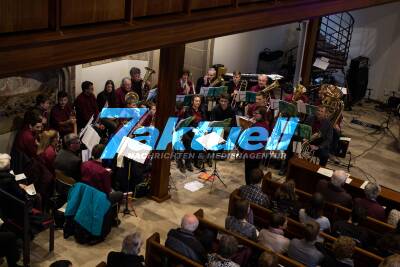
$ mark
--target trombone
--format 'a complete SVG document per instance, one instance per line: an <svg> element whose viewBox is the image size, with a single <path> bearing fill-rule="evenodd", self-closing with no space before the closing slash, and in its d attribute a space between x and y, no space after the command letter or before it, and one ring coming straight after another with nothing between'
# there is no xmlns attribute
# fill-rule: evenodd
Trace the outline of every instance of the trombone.
<svg viewBox="0 0 400 267"><path fill-rule="evenodd" d="M246 80L241 80L240 83L239 90L237 91L246 91L246 89L248 85L248 81ZM234 109L235 109L237 105L237 101L236 98L238 97L238 93L235 93L233 96L233 98L231 104L231 108Z"/></svg>

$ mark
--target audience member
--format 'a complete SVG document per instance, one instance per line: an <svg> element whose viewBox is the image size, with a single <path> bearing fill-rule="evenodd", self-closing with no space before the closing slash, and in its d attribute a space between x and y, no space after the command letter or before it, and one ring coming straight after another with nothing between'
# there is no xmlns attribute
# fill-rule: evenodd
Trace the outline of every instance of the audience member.
<svg viewBox="0 0 400 267"><path fill-rule="evenodd" d="M196 216L192 214L186 214L182 219L181 223L181 227L177 229L172 229L168 232L167 239L165 243L165 246L199 263L204 263L206 258L206 254L205 249L199 240L195 237L194 232L197 229L199 222Z"/></svg>
<svg viewBox="0 0 400 267"><path fill-rule="evenodd" d="M394 254L384 259L379 266L380 267L400 267L400 255L398 254Z"/></svg>
<svg viewBox="0 0 400 267"><path fill-rule="evenodd" d="M24 192L19 186L15 179L15 176L11 173L10 172L10 163L11 157L7 154L0 154L0 189L1 189L7 192L17 198L23 200L25 200L25 196ZM5 203L0 203L3 204Z"/></svg>
<svg viewBox="0 0 400 267"><path fill-rule="evenodd" d="M347 207L351 207L352 203L352 197L343 189L343 185L344 185L347 178L346 172L342 170L335 170L330 181L323 179L320 180L317 185L316 191L322 194L325 200L329 202L335 203Z"/></svg>
<svg viewBox="0 0 400 267"><path fill-rule="evenodd" d="M365 195L365 198L356 198L354 202L355 204L360 206L366 209L367 213L367 216L369 216L378 220L385 221L385 210L376 200L380 193L381 189L379 185L378 184L369 182L365 187L364 191Z"/></svg>
<svg viewBox="0 0 400 267"><path fill-rule="evenodd" d="M248 215L249 217L250 207L248 200L240 200L236 202L234 212L234 216L227 216L225 223L225 229L238 233L243 236L254 241L258 240L257 239L257 231L254 225L253 225L247 221Z"/></svg>
<svg viewBox="0 0 400 267"><path fill-rule="evenodd" d="M399 221L400 221L400 211L396 209L392 209L389 213L387 221L388 225L389 224L396 227L397 226Z"/></svg>
<svg viewBox="0 0 400 267"><path fill-rule="evenodd" d="M298 216L299 207L298 198L295 192L295 184L294 180L287 180L279 187L275 194L274 207L274 209L280 212L287 214L289 214L296 217Z"/></svg>
<svg viewBox="0 0 400 267"><path fill-rule="evenodd" d="M275 253L266 251L264 251L260 256L258 260L258 264L257 267L278 267L278 259Z"/></svg>
<svg viewBox="0 0 400 267"><path fill-rule="evenodd" d="M8 266L11 267L17 267L22 266L17 264L18 261L20 257L20 255L17 244L17 238L15 234L11 232L0 232L0 257L5 257L7 261Z"/></svg>
<svg viewBox="0 0 400 267"><path fill-rule="evenodd" d="M271 218L268 229L261 229L259 236L259 243L277 253L281 253L283 254L287 252L289 246L290 240L284 236L284 231L287 227L287 219L285 215L280 213L274 213Z"/></svg>
<svg viewBox="0 0 400 267"><path fill-rule="evenodd" d="M98 144L93 147L92 152L92 159L81 164L81 181L103 192L108 195L111 203L112 204L116 203L122 200L123 193L118 191L113 191L111 187L111 172L102 166L101 156L105 148L105 146L101 144Z"/></svg>
<svg viewBox="0 0 400 267"><path fill-rule="evenodd" d="M139 232L136 232L125 237L123 241L122 246L121 252L115 252L113 251L108 254L107 261L107 267L140 267L144 266L144 256L139 255L142 244L141 236Z"/></svg>
<svg viewBox="0 0 400 267"><path fill-rule="evenodd" d="M84 81L81 85L82 93L79 94L75 101L74 105L76 109L76 116L78 129L84 128L92 116L96 119L99 113L98 109L95 95L93 93L94 89L93 87L93 83L89 81Z"/></svg>
<svg viewBox="0 0 400 267"><path fill-rule="evenodd" d="M81 159L79 156L80 146L81 144L79 138L76 134L70 133L64 137L64 144L65 148L61 149L57 155L54 164L56 170L60 170L66 175L78 181L80 180L80 171Z"/></svg>
<svg viewBox="0 0 400 267"><path fill-rule="evenodd" d="M267 207L269 206L269 201L268 196L264 193L263 192L261 188L261 182L264 175L263 171L261 169L257 168L252 170L250 176L250 184L241 186L239 190L240 192L240 196L245 199L251 202L262 206Z"/></svg>
<svg viewBox="0 0 400 267"><path fill-rule="evenodd" d="M370 235L369 230L359 225L366 219L366 211L362 206L354 205L351 215L348 221L343 221L345 220L335 222L333 226L332 233L337 236L347 236L353 238L356 242L358 246L365 247L370 246Z"/></svg>
<svg viewBox="0 0 400 267"><path fill-rule="evenodd" d="M38 147L37 154L39 155L39 159L42 160L43 164L47 167L50 172L54 174L54 162L57 154L57 150L59 142L59 135L57 131L53 130L47 130L49 131L45 131L40 134L40 141Z"/></svg>
<svg viewBox="0 0 400 267"><path fill-rule="evenodd" d="M68 102L68 94L64 91L60 91L57 96L58 102L52 109L50 115L50 126L54 129L58 131L61 137L63 137L68 134L74 132L74 128L76 124L76 115Z"/></svg>
<svg viewBox="0 0 400 267"><path fill-rule="evenodd" d="M288 250L288 256L308 266L313 267L319 265L322 261L324 257L322 253L315 247L316 240L318 235L320 231L320 228L318 223L314 221L309 221L305 223L304 230L304 234L305 238L300 240L296 238L291 240Z"/></svg>
<svg viewBox="0 0 400 267"><path fill-rule="evenodd" d="M324 260L321 265L323 267L353 267L354 265L352 258L356 244L352 238L344 236L340 236L342 237L337 238L332 247L332 253L326 253Z"/></svg>
<svg viewBox="0 0 400 267"><path fill-rule="evenodd" d="M376 246L381 256L385 257L398 252L400 251L400 223L398 223L396 228L395 231L392 231L385 234L377 241L377 246Z"/></svg>
<svg viewBox="0 0 400 267"><path fill-rule="evenodd" d="M33 158L37 156L38 136L42 129L42 118L38 111L34 110L30 111L27 111L24 116L24 125L22 129L18 133L14 142L14 149L16 149L18 153L24 153L28 158Z"/></svg>
<svg viewBox="0 0 400 267"><path fill-rule="evenodd" d="M73 267L72 262L71 262L68 260L59 260L54 262L48 267Z"/></svg>
<svg viewBox="0 0 400 267"><path fill-rule="evenodd" d="M211 267L240 267L240 265L231 260L231 259L238 250L238 242L235 237L228 235L223 235L220 240L219 245L218 254L214 253L208 255L208 260L206 266Z"/></svg>
<svg viewBox="0 0 400 267"><path fill-rule="evenodd" d="M324 200L323 196L319 193L314 193L310 205L305 209L300 209L299 214L299 221L303 223L312 220L316 221L320 226L320 231L327 231L329 232L331 227L329 219L327 217L323 216Z"/></svg>

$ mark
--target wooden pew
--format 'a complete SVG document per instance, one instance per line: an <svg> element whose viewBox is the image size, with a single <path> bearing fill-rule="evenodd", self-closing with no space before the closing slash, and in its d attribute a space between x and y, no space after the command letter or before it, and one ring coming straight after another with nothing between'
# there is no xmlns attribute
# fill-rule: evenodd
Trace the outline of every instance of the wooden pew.
<svg viewBox="0 0 400 267"><path fill-rule="evenodd" d="M202 209L201 209L194 213L199 221L199 228L206 228L210 229L215 230L222 234L226 234L234 236L238 241L238 243L251 248L254 253L260 254L264 251L271 251L266 248L262 246L255 242L245 238L236 233L229 231L222 227L217 225L212 222L208 221L204 218L204 213ZM299 267L304 265L281 254L276 253L278 260L279 264L289 267L294 266Z"/></svg>
<svg viewBox="0 0 400 267"><path fill-rule="evenodd" d="M351 214L351 209L329 202L326 202L324 210L324 215L330 219L331 223L335 222L339 220L347 220ZM362 225L373 231L378 234L389 233L395 231L395 227L391 225L373 218L367 216L367 218ZM272 198L277 189L282 185L277 182L270 179L271 175L270 173L267 173L264 178L262 182L262 190L268 195ZM309 203L312 197L312 194L306 192L296 188L296 193L299 198L299 202L303 204ZM299 218L295 218L296 220Z"/></svg>
<svg viewBox="0 0 400 267"><path fill-rule="evenodd" d="M287 169L286 179L293 179L296 183L296 187L299 189L312 194L315 192L317 183L322 179L326 179L327 177L321 174L317 173L320 166L299 158L293 157L289 162L288 171ZM394 208L400 210L400 193L387 187L381 186L381 193L377 200L381 205L386 206L388 211ZM364 197L364 190L360 188L364 181L364 180L351 176L352 182L349 184L345 184L344 187L348 193L352 195L354 199L355 198L360 197Z"/></svg>
<svg viewBox="0 0 400 267"><path fill-rule="evenodd" d="M373 266L377 266L384 259L370 252L363 249L357 247L354 252L353 258L356 267ZM269 224L273 211L253 203L250 203L254 216L254 223L257 227L264 228L268 228ZM288 226L285 232L285 236L289 238L303 238L303 225L299 222L288 217ZM236 202L241 199L239 194L239 190L237 189L232 192L230 196L228 214L233 214L233 209ZM324 240L325 243L333 243L336 239L336 238L327 234L322 232L320 235Z"/></svg>
<svg viewBox="0 0 400 267"><path fill-rule="evenodd" d="M160 243L160 236L157 232L152 235L146 240L145 265L147 267L153 267L166 266L163 264L167 261L170 262L172 261L181 264L185 266L194 267L199 267L204 266L166 247Z"/></svg>

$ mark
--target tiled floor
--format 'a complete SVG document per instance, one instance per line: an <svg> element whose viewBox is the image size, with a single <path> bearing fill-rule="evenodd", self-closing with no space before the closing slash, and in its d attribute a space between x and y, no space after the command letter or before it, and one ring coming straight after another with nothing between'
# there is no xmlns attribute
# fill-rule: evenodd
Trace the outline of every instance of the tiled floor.
<svg viewBox="0 0 400 267"><path fill-rule="evenodd" d="M49 255L47 251L47 243L48 233L42 233L33 241L32 256L32 266L47 266L56 259L68 259L73 262L74 266L91 267L106 259L107 253L111 250L119 250L124 236L134 231L140 231L144 240L155 232L159 232L164 242L168 230L178 225L182 216L188 212L194 212L200 208L204 209L206 217L220 225L223 225L227 210L229 194L236 188L244 183L244 167L243 162L233 160L218 163L221 176L228 187L224 188L221 183L216 182L214 191L210 193L210 185L206 183L205 187L193 193L183 188L184 184L191 181L198 180L196 172L186 176L178 172L174 164L171 171L173 179L177 189L171 190L171 199L161 204L147 199L140 199L135 202L135 207L138 217L127 217L121 218L122 222L118 228L113 228L106 241L92 247L79 245L71 238L65 241L61 231L56 231L55 242L55 252ZM352 163L351 174L356 177L373 179L374 178L380 183L396 190L400 190L400 185L397 179L400 179L400 155L395 146L394 140L388 132L376 133L370 129L350 123L352 117L377 124L383 123L387 114L373 110L373 105L365 105L361 107L356 107L350 112L345 112L344 125L344 134L352 138L350 149L353 158ZM389 125L393 133L399 133L399 120L395 118ZM276 174L277 170L272 170L276 179L284 179ZM348 162L349 154L346 159L341 159L344 164ZM330 165L333 168L345 168ZM358 157L363 151L367 151ZM144 246L141 251L144 253ZM374 145L373 149L369 149Z"/></svg>

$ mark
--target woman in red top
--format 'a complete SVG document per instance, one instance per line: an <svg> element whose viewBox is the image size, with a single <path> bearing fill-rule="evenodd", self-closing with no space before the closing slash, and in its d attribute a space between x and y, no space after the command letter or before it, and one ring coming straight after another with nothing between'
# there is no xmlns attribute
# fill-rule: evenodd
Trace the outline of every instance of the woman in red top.
<svg viewBox="0 0 400 267"><path fill-rule="evenodd" d="M59 143L59 135L57 131L53 130L47 130L49 131L44 131L40 136L40 142L38 148L37 153L40 159L50 172L54 174L55 173L54 166L54 161L56 157Z"/></svg>

